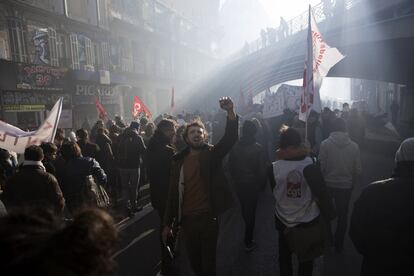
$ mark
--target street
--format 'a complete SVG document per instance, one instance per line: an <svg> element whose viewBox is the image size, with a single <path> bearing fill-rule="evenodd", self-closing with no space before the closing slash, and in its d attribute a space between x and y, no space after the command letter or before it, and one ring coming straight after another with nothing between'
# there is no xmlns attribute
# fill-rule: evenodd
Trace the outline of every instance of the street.
<svg viewBox="0 0 414 276"><path fill-rule="evenodd" d="M278 233L275 229L273 221L273 211L274 201L269 187L260 196L258 203L256 220L255 237L258 247L252 252L245 252L243 240L244 226L240 212L239 206L235 206L220 217L220 233L217 250L217 275L278 275L277 248ZM155 275L160 257L158 235L158 215L148 206L125 228L121 232L121 237L124 241L118 252L116 259L119 265L119 274L127 276L132 275ZM314 276L326 275L345 276L358 276L362 259L355 249L348 236L346 236L345 245L343 253L337 254L332 250L328 250L324 257L318 259L315 263ZM363 187L373 181L390 177L392 172L394 155L387 153L375 153L363 149L361 154L363 173L358 185L354 190L351 200L350 209L351 215L353 203L360 193ZM180 259L182 270L181 275L191 275L187 261L182 253Z"/></svg>

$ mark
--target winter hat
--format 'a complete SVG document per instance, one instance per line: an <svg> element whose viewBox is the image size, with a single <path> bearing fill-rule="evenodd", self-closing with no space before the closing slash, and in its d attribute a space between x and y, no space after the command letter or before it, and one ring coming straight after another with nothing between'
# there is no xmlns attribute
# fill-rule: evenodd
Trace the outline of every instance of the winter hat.
<svg viewBox="0 0 414 276"><path fill-rule="evenodd" d="M408 138L402 142L399 148L396 153L395 158L395 162L397 163L403 161L414 161L414 137L410 138Z"/></svg>

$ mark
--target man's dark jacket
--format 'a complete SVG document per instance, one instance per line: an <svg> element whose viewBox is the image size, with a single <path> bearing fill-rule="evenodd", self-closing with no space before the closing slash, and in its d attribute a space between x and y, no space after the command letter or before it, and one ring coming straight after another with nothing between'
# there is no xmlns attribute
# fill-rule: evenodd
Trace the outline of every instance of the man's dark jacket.
<svg viewBox="0 0 414 276"><path fill-rule="evenodd" d="M6 207L9 209L26 206L29 207L37 207L49 209L57 213L61 213L65 204L61 189L55 177L49 173L45 172L41 166L35 165L23 165L19 171L8 180L4 192L4 196Z"/></svg>
<svg viewBox="0 0 414 276"><path fill-rule="evenodd" d="M175 153L175 148L171 146L168 138L162 132L157 130L149 141L146 155L148 176L150 185L151 205L162 214L164 213L168 194L168 190L172 158Z"/></svg>
<svg viewBox="0 0 414 276"><path fill-rule="evenodd" d="M93 158L99 162L101 161L100 149L98 145L94 143L92 143L88 141L82 141L80 140L76 142L79 146L81 150L82 154L82 156L87 157Z"/></svg>
<svg viewBox="0 0 414 276"><path fill-rule="evenodd" d="M238 139L238 116L233 120L227 120L226 128L224 135L218 143L214 145L207 144L204 146L199 154L200 172L202 178L208 186L210 204L214 216L217 216L228 209L233 205L233 199L231 191L226 179L222 165L222 161L223 159ZM185 158L189 153L191 149L187 148L174 156L173 159L170 179L168 199L164 219L164 225L171 225L174 220L179 218L179 181L181 168Z"/></svg>
<svg viewBox="0 0 414 276"><path fill-rule="evenodd" d="M414 161L404 161L398 163L392 178L372 183L365 188L355 203L351 220L350 230L349 234L356 248L364 257L360 275L408 275L406 271L412 271L412 265L414 258Z"/></svg>
<svg viewBox="0 0 414 276"><path fill-rule="evenodd" d="M141 163L141 159L145 153L146 148L144 142L142 138L135 129L130 127L125 129L123 133L119 136L119 140L117 158L118 164L120 168L127 169L135 169L139 168Z"/></svg>
<svg viewBox="0 0 414 276"><path fill-rule="evenodd" d="M230 173L234 182L237 184L250 184L250 190L254 190L258 192L265 185L266 167L267 167L265 153L263 148L260 144L256 142L254 138L246 137L242 137L232 150L229 156L229 165Z"/></svg>
<svg viewBox="0 0 414 276"><path fill-rule="evenodd" d="M104 171L95 159L87 157L78 157L67 161L62 159L57 160L56 165L57 178L59 182L66 200L66 205L71 212L80 207L83 203L82 192L84 188L86 177L92 175L99 185L104 186L107 181L107 177Z"/></svg>

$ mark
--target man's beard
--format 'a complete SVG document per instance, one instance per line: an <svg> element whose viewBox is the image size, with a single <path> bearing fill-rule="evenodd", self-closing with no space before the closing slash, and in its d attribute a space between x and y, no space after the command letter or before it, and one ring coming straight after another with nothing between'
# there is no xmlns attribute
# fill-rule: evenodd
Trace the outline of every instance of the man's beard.
<svg viewBox="0 0 414 276"><path fill-rule="evenodd" d="M201 143L196 145L192 144L189 145L191 149L195 150L199 150L203 148L204 147L206 143L204 142Z"/></svg>

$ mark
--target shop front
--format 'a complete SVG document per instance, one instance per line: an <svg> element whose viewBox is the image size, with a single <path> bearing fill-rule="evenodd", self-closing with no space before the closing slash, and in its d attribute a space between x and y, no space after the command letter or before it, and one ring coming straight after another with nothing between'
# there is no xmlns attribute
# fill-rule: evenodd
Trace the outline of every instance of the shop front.
<svg viewBox="0 0 414 276"><path fill-rule="evenodd" d="M75 82L74 92L72 96L73 102L73 120L75 129L89 126L91 128L98 118L96 106L97 99L102 104L110 119L114 119L114 115L120 114L119 95L118 96L115 89L112 85L99 84L95 82L81 81Z"/></svg>
<svg viewBox="0 0 414 276"><path fill-rule="evenodd" d="M68 128L72 128L71 112L72 104L71 96L67 88L66 78L68 70L65 68L60 68L42 65L25 64L17 63L8 63L7 70L14 73L14 85L1 86L1 103L0 107L3 120L24 130L34 130L39 127L53 106L60 97L64 98L62 114L59 127Z"/></svg>

